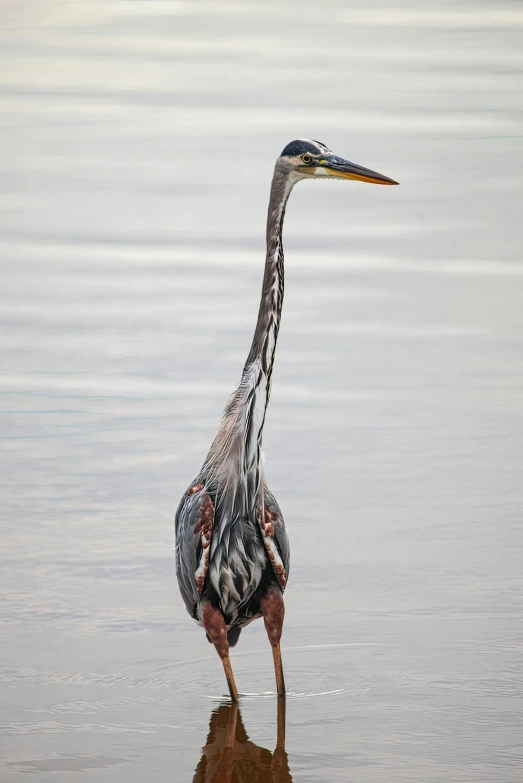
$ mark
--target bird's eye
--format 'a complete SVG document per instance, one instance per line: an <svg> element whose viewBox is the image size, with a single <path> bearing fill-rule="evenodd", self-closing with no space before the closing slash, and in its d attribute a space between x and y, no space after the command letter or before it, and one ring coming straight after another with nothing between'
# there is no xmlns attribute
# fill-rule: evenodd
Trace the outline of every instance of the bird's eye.
<svg viewBox="0 0 523 783"><path fill-rule="evenodd" d="M303 163L308 164L312 162L312 158L310 155L306 154L305 154L301 156L301 159Z"/></svg>

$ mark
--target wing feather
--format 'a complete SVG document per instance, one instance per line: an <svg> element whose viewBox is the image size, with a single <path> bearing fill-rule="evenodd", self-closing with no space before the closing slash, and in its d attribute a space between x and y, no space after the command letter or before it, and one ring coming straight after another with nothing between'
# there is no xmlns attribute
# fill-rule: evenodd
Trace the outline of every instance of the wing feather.
<svg viewBox="0 0 523 783"><path fill-rule="evenodd" d="M175 520L176 552L176 571L180 590L188 612L195 618L199 599L203 589L209 566L210 547L214 520L214 504L208 492L204 489L203 484L197 484L190 487L184 495L177 510Z"/></svg>
<svg viewBox="0 0 523 783"><path fill-rule="evenodd" d="M257 518L260 526L266 551L281 589L284 591L289 576L290 564L290 545L282 513L274 496L267 487L264 487L264 509L258 508Z"/></svg>

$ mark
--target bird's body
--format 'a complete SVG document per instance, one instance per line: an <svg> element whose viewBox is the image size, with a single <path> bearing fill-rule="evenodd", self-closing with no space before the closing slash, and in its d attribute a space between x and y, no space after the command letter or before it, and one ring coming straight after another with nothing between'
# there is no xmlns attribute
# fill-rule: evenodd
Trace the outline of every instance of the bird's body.
<svg viewBox="0 0 523 783"><path fill-rule="evenodd" d="M261 449L263 426L270 393L272 370L283 302L284 268L282 229L287 199L296 181L319 174L389 184L397 184L383 176L336 157L321 143L308 140L298 140L288 144L277 161L271 188L267 225L267 252L259 313L253 340L239 386L230 397L214 440L200 472L183 496L176 514L176 561L178 584L188 612L206 631L222 659L232 698L238 698L227 650L236 644L242 628L262 615L273 648L278 694L284 695L283 674L279 644L282 630L284 610L282 596L289 576L290 547L283 517L275 498L266 486Z"/></svg>

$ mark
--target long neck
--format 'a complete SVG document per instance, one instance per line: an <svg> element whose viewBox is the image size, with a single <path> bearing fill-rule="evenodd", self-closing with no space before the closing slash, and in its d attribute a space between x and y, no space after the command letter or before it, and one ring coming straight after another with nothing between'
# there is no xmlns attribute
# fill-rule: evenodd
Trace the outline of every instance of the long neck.
<svg viewBox="0 0 523 783"><path fill-rule="evenodd" d="M267 248L261 298L255 331L250 351L246 363L244 372L255 362L259 362L267 381L267 402L268 397L276 344L280 322L284 291L284 259L282 241L282 229L286 205L292 184L287 175L276 170L272 182L268 212L266 236Z"/></svg>
<svg viewBox="0 0 523 783"><path fill-rule="evenodd" d="M287 200L294 183L287 174L276 167L272 182L268 212L266 236L266 257L261 298L256 326L250 350L245 365L239 390L244 414L245 428L245 447L246 467L258 470L265 414L270 395L272 372L281 316L284 292L284 259L282 241L282 230Z"/></svg>
<svg viewBox="0 0 523 783"><path fill-rule="evenodd" d="M269 400L272 371L282 308L284 287L284 261L282 243L282 227L287 200L294 183L285 171L280 170L276 167L271 187L267 224L267 248L261 298L257 322L252 343L238 389L231 395L218 431L204 466L205 473L209 470L220 486L234 487L241 475L240 484L245 483L248 496L252 499L256 496L260 485L260 448L266 408Z"/></svg>

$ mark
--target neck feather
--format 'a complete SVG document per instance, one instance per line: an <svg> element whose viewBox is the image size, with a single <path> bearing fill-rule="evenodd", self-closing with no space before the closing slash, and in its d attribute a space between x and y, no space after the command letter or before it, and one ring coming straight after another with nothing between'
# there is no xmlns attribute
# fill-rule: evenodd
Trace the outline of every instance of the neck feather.
<svg viewBox="0 0 523 783"><path fill-rule="evenodd" d="M245 366L246 371L253 362L259 361L262 369L270 382L283 301L284 285L284 261L282 241L282 230L286 204L293 184L288 175L276 169L272 182L267 221L266 239L267 247L261 298L256 327L250 351Z"/></svg>
<svg viewBox="0 0 523 783"><path fill-rule="evenodd" d="M282 229L286 204L294 182L288 172L280 169L277 164L272 181L267 222L267 248L261 298L257 322L252 343L238 389L231 395L216 437L206 461L206 467L210 469L221 488L236 486L239 469L247 486L247 494L252 498L257 496L260 486L260 449L266 408L269 400L273 363L280 322L284 290L284 260L282 242Z"/></svg>

